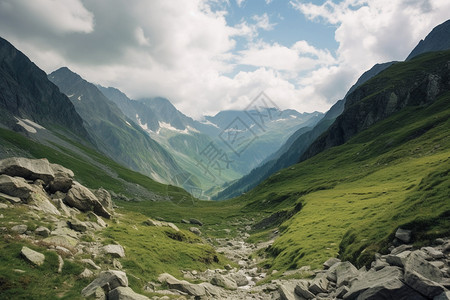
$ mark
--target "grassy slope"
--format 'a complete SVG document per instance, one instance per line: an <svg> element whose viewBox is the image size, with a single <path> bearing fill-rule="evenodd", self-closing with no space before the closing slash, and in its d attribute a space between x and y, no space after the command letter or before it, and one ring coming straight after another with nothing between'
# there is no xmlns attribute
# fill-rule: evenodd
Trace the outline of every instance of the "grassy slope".
<svg viewBox="0 0 450 300"><path fill-rule="evenodd" d="M339 254L344 259L349 259L361 265L373 258L373 252L382 250L392 238L397 227L402 226L415 229L417 241L422 241L440 235L450 234L449 172L450 168L450 92L428 107L409 107L357 135L346 144L328 150L306 161L275 174L254 190L238 199L250 203L246 206L251 210L276 211L280 209L292 207L300 201L303 205L302 210L280 226L281 235L268 252L267 265L275 269L296 268L303 265L317 267L328 258Z"/></svg>

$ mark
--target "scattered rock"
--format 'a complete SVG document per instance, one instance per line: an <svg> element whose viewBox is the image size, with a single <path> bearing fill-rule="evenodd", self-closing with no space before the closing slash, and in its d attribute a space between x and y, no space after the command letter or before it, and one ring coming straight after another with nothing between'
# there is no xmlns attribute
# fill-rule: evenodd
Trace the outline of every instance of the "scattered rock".
<svg viewBox="0 0 450 300"><path fill-rule="evenodd" d="M341 260L337 258L331 258L329 259L325 262L323 264L324 269L328 269L337 263L341 262Z"/></svg>
<svg viewBox="0 0 450 300"><path fill-rule="evenodd" d="M411 240L411 234L412 234L411 230L407 230L400 228L398 228L395 234L395 237L399 240L404 243L409 243Z"/></svg>
<svg viewBox="0 0 450 300"><path fill-rule="evenodd" d="M242 273L238 272L239 273L234 273L230 274L231 278L235 281L238 287L245 286L249 284L249 282L246 276Z"/></svg>
<svg viewBox="0 0 450 300"><path fill-rule="evenodd" d="M222 275L218 274L217 274L211 279L210 283L217 286L225 288L231 290L236 290L237 288L237 283L232 279Z"/></svg>
<svg viewBox="0 0 450 300"><path fill-rule="evenodd" d="M27 230L28 229L27 225L23 224L19 225L16 225L11 228L11 231L17 234L24 234Z"/></svg>
<svg viewBox="0 0 450 300"><path fill-rule="evenodd" d="M435 266L430 263L423 258L420 251L413 251L409 256L406 261L405 266L405 270L404 279L406 284L423 295L427 297L432 298L441 294L445 290L443 286L438 283L443 280L443 276L441 271Z"/></svg>
<svg viewBox="0 0 450 300"><path fill-rule="evenodd" d="M81 259L82 262L87 264L96 269L96 270L100 270L101 268L92 261L92 259Z"/></svg>
<svg viewBox="0 0 450 300"><path fill-rule="evenodd" d="M80 275L79 273L79 278L88 278L93 276L95 274L92 271L86 268L85 268L83 272Z"/></svg>
<svg viewBox="0 0 450 300"><path fill-rule="evenodd" d="M158 280L162 283L166 283L169 287L169 288L177 290L185 293L192 296L202 296L206 294L206 291L204 286L193 284L188 282L184 280L179 280L167 273L166 273L159 275Z"/></svg>
<svg viewBox="0 0 450 300"><path fill-rule="evenodd" d="M58 268L57 272L60 273L62 273L62 270L64 265L64 261L60 255L58 255Z"/></svg>
<svg viewBox="0 0 450 300"><path fill-rule="evenodd" d="M328 283L329 283L327 279L323 277L316 277L311 283L308 290L314 294L325 293L328 291Z"/></svg>
<svg viewBox="0 0 450 300"><path fill-rule="evenodd" d="M83 186L78 182L74 181L72 186L65 197L64 202L68 205L76 208L84 212L91 211L95 212L96 214L109 219L111 215L102 205L94 194L87 188Z"/></svg>
<svg viewBox="0 0 450 300"><path fill-rule="evenodd" d="M350 290L345 295L345 299L384 299L384 295L389 295L389 299L423 299L423 297L402 282L402 270L397 267L392 267L388 266L378 271L372 269L358 277L351 285Z"/></svg>
<svg viewBox="0 0 450 300"><path fill-rule="evenodd" d="M434 247L425 247L421 249L423 250L430 256L434 259L440 259L444 258L444 256L443 252L433 248Z"/></svg>
<svg viewBox="0 0 450 300"><path fill-rule="evenodd" d="M61 246L67 248L74 248L78 243L79 242L75 239L69 236L65 235L53 235L55 236L50 236L44 239L43 242L47 244L58 246Z"/></svg>
<svg viewBox="0 0 450 300"><path fill-rule="evenodd" d="M39 179L43 180L45 184L49 184L54 178L54 173L47 159L31 159L19 157L12 157L0 161L0 174L5 174L11 176L15 176L30 180L34 180Z"/></svg>
<svg viewBox="0 0 450 300"><path fill-rule="evenodd" d="M124 287L128 287L128 281L127 277L125 273L121 271L111 270L107 270L109 271L104 271L99 274L97 278L93 281L80 292L83 297L88 297L96 293L97 288L102 288L105 293L110 293L108 292L120 286Z"/></svg>
<svg viewBox="0 0 450 300"><path fill-rule="evenodd" d="M0 209L7 209L8 207L8 205L4 203L0 203Z"/></svg>
<svg viewBox="0 0 450 300"><path fill-rule="evenodd" d="M175 224L168 222L160 221L149 218L145 222L144 220L144 224L149 225L147 226L165 227L169 227L175 230L175 231L179 231L179 229Z"/></svg>
<svg viewBox="0 0 450 300"><path fill-rule="evenodd" d="M190 224L194 224L196 225L203 226L203 224L200 220L193 218L192 217L189 221Z"/></svg>
<svg viewBox="0 0 450 300"><path fill-rule="evenodd" d="M191 223L187 220L183 219L181 219L181 223L188 224L189 224Z"/></svg>
<svg viewBox="0 0 450 300"><path fill-rule="evenodd" d="M300 280L297 285L296 285L294 290L297 295L302 297L305 299L311 299L315 298L315 296L309 289L309 284L308 282L304 280Z"/></svg>
<svg viewBox="0 0 450 300"><path fill-rule="evenodd" d="M349 283L359 275L359 273L357 269L350 262L346 261L344 262L340 262L334 265L329 269L330 273L327 273L327 279L334 281L332 277L333 276L328 276L334 273L336 279L335 280L337 284L338 288L339 287L343 285L349 285Z"/></svg>
<svg viewBox="0 0 450 300"><path fill-rule="evenodd" d="M135 292L129 287L117 287L109 292L108 295L108 300L150 300L149 298L143 295L139 294Z"/></svg>
<svg viewBox="0 0 450 300"><path fill-rule="evenodd" d="M87 231L87 227L86 223L80 221L76 219L71 219L67 221L68 226L72 229L79 232L85 232Z"/></svg>
<svg viewBox="0 0 450 300"><path fill-rule="evenodd" d="M45 255L43 254L33 250L25 246L23 246L21 250L21 255L27 260L33 264L39 266L43 264L45 260Z"/></svg>
<svg viewBox="0 0 450 300"><path fill-rule="evenodd" d="M407 250L406 251L396 254L397 255L390 254L386 256L386 262L392 266L404 267L404 263L405 263L407 258L411 252L412 251Z"/></svg>
<svg viewBox="0 0 450 300"><path fill-rule="evenodd" d="M199 236L201 235L201 232L199 228L195 227L191 227L190 226L189 231Z"/></svg>
<svg viewBox="0 0 450 300"><path fill-rule="evenodd" d="M45 237L48 237L50 234L50 230L48 228L41 226L40 226L35 230L35 234L38 235Z"/></svg>
<svg viewBox="0 0 450 300"><path fill-rule="evenodd" d="M105 254L109 254L113 256L113 257L117 257L120 258L125 257L125 252L122 246L118 244L111 244L103 247L103 250Z"/></svg>

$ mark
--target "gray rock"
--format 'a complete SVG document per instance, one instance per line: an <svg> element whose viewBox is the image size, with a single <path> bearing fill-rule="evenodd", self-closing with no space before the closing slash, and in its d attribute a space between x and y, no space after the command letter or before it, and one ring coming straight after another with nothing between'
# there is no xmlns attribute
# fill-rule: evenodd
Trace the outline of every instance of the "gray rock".
<svg viewBox="0 0 450 300"><path fill-rule="evenodd" d="M348 292L344 295L344 299L374 299L425 299L422 296L402 282L403 274L401 269L397 267L392 267L388 266L378 271L372 269L358 277L357 280L353 281Z"/></svg>
<svg viewBox="0 0 450 300"><path fill-rule="evenodd" d="M94 194L90 190L83 186L75 180L71 188L68 192L64 200L67 205L71 207L74 207L84 212L91 211L95 212L97 215L110 219L111 215L102 205Z"/></svg>
<svg viewBox="0 0 450 300"><path fill-rule="evenodd" d="M443 269L445 267L445 263L442 261L431 261L430 263L436 267L440 269Z"/></svg>
<svg viewBox="0 0 450 300"><path fill-rule="evenodd" d="M151 299L143 295L139 294L135 292L129 287L117 287L109 292L108 295L108 300L149 300Z"/></svg>
<svg viewBox="0 0 450 300"><path fill-rule="evenodd" d="M50 230L48 228L41 226L39 227L35 230L35 234L38 235L45 237L48 237L50 234Z"/></svg>
<svg viewBox="0 0 450 300"><path fill-rule="evenodd" d="M46 183L44 184L49 184L54 178L54 173L47 159L30 159L19 157L12 157L0 161L0 174L5 174L11 176L16 176L31 180L41 179Z"/></svg>
<svg viewBox="0 0 450 300"><path fill-rule="evenodd" d="M349 287L345 286L342 286L338 288L333 294L336 298L344 298L345 296L349 291Z"/></svg>
<svg viewBox="0 0 450 300"><path fill-rule="evenodd" d="M386 262L392 266L404 267L405 262L411 251L407 250L395 255L391 254L387 255L386 258Z"/></svg>
<svg viewBox="0 0 450 300"><path fill-rule="evenodd" d="M396 255L402 252L409 250L410 250L414 247L412 245L404 244L402 245L401 245L392 249L390 254L395 255Z"/></svg>
<svg viewBox="0 0 450 300"><path fill-rule="evenodd" d="M53 235L44 239L43 242L47 244L57 246L61 246L67 248L73 248L78 244L78 240L72 237L65 235Z"/></svg>
<svg viewBox="0 0 450 300"><path fill-rule="evenodd" d="M341 262L341 260L337 258L333 258L335 257L331 258L330 258L325 262L323 264L324 269L328 269L334 265L339 262Z"/></svg>
<svg viewBox="0 0 450 300"><path fill-rule="evenodd" d="M80 221L76 219L71 219L67 221L67 223L71 229L72 229L79 232L86 232L88 228L87 227L86 223Z"/></svg>
<svg viewBox="0 0 450 300"><path fill-rule="evenodd" d="M231 290L236 290L237 288L237 283L232 279L228 277L218 274L217 274L213 276L210 282L212 284L221 287Z"/></svg>
<svg viewBox="0 0 450 300"><path fill-rule="evenodd" d="M39 266L43 264L45 260L45 255L43 254L33 250L25 246L23 246L21 250L21 255L28 261L35 265Z"/></svg>
<svg viewBox="0 0 450 300"><path fill-rule="evenodd" d="M440 259L444 258L444 256L443 252L433 248L434 247L425 247L421 249L423 250L430 256L434 259Z"/></svg>
<svg viewBox="0 0 450 300"><path fill-rule="evenodd" d="M315 297L315 295L311 292L309 291L308 286L309 288L309 283L305 280L300 280L297 285L296 285L294 290L297 295L304 298L305 299L314 299Z"/></svg>
<svg viewBox="0 0 450 300"><path fill-rule="evenodd" d="M327 279L323 277L316 277L311 283L309 287L309 291L310 291L314 294L316 294L328 292L328 283L329 283Z"/></svg>
<svg viewBox="0 0 450 300"><path fill-rule="evenodd" d="M30 195L36 188L29 184L28 184L26 180L20 177L13 177L6 175L0 175L0 192L14 197L20 198L23 202L27 203Z"/></svg>
<svg viewBox="0 0 450 300"><path fill-rule="evenodd" d="M22 200L18 197L11 196L0 192L0 199L3 199L11 203L12 204L18 204L22 202Z"/></svg>
<svg viewBox="0 0 450 300"><path fill-rule="evenodd" d="M52 194L59 191L60 192L67 193L68 191L71 187L73 183L73 181L74 173L69 169L57 164L50 164L50 166L53 171L55 177L54 178L49 184L47 190Z"/></svg>
<svg viewBox="0 0 450 300"><path fill-rule="evenodd" d="M447 242L443 247L443 252L446 253L450 252L450 242Z"/></svg>
<svg viewBox="0 0 450 300"><path fill-rule="evenodd" d="M191 227L190 226L189 231L199 236L201 235L201 232L199 228L195 227Z"/></svg>
<svg viewBox="0 0 450 300"><path fill-rule="evenodd" d="M102 188L99 189L95 190L94 189L94 193L100 202L107 210L112 211L113 211L113 204L110 193L106 190Z"/></svg>
<svg viewBox="0 0 450 300"><path fill-rule="evenodd" d="M19 225L16 225L11 228L11 231L17 234L24 234L27 230L28 229L27 225L23 224Z"/></svg>
<svg viewBox="0 0 450 300"><path fill-rule="evenodd" d="M103 250L105 254L109 254L113 256L114 257L118 257L120 258L125 257L125 252L122 246L118 244L111 244L103 247Z"/></svg>
<svg viewBox="0 0 450 300"><path fill-rule="evenodd" d="M278 285L278 291L280 295L280 299L285 300L302 300L303 298L297 294L296 294L295 290L296 284L295 284L292 282L283 282Z"/></svg>
<svg viewBox="0 0 450 300"><path fill-rule="evenodd" d="M60 255L58 255L58 268L57 272L60 273L62 273L62 270L64 265L64 261Z"/></svg>
<svg viewBox="0 0 450 300"><path fill-rule="evenodd" d="M230 274L231 278L235 281L238 287L245 286L249 284L249 282L246 276L243 274L239 272L238 273L234 273Z"/></svg>
<svg viewBox="0 0 450 300"><path fill-rule="evenodd" d="M419 292L427 297L432 298L440 294L444 291L444 287L439 283L443 280L443 276L441 271L437 267L433 265L429 262L424 259L420 251L413 251L409 256L406 261L405 266L405 272L404 277L405 283L415 290Z"/></svg>
<svg viewBox="0 0 450 300"><path fill-rule="evenodd" d="M32 208L43 212L49 214L57 215L60 216L61 214L59 210L53 205L50 199L43 189L41 188L36 188L30 195L28 199L28 201Z"/></svg>
<svg viewBox="0 0 450 300"><path fill-rule="evenodd" d="M189 220L190 224L195 224L201 226L203 226L203 224L200 220L193 218L192 218Z"/></svg>
<svg viewBox="0 0 450 300"><path fill-rule="evenodd" d="M204 286L193 284L188 282L184 280L179 280L167 273L166 273L159 275L158 279L160 282L165 283L169 286L169 288L177 290L185 293L192 296L202 296L206 294L206 291Z"/></svg>
<svg viewBox="0 0 450 300"><path fill-rule="evenodd" d="M0 209L7 209L8 207L8 205L4 203L0 203Z"/></svg>
<svg viewBox="0 0 450 300"><path fill-rule="evenodd" d="M183 219L181 219L181 223L188 224L189 224L191 223L187 220Z"/></svg>
<svg viewBox="0 0 450 300"><path fill-rule="evenodd" d="M404 243L408 243L411 241L411 237L412 233L411 230L407 230L400 228L398 228L395 234L395 236L396 238Z"/></svg>
<svg viewBox="0 0 450 300"><path fill-rule="evenodd" d="M174 224L169 222L154 220L150 218L148 219L143 223L149 226L164 227L169 227L175 230L175 231L179 231L179 228Z"/></svg>
<svg viewBox="0 0 450 300"><path fill-rule="evenodd" d="M93 276L95 274L92 271L86 268L85 268L83 272L78 275L79 278L88 278Z"/></svg>
<svg viewBox="0 0 450 300"><path fill-rule="evenodd" d="M331 281L333 281L333 272L334 274L336 279L335 280L338 287L342 286L343 285L349 285L349 284L353 278L354 280L359 274L359 273L355 266L353 266L350 262L346 261L344 262L340 262L332 266L333 267L328 270L331 272L327 272L327 278Z"/></svg>
<svg viewBox="0 0 450 300"><path fill-rule="evenodd" d="M121 286L124 287L128 287L128 281L127 277L125 273L121 271L111 270L107 270L109 271L104 271L99 274L97 278L93 281L80 292L83 297L88 297L95 294L97 288L102 288L104 292L109 293L109 291Z"/></svg>
<svg viewBox="0 0 450 300"><path fill-rule="evenodd" d="M96 270L100 270L100 267L99 266L95 264L95 262L90 259L81 259L82 262L87 264L96 269Z"/></svg>
<svg viewBox="0 0 450 300"><path fill-rule="evenodd" d="M199 285L205 288L206 295L208 296L217 297L215 298L220 298L221 294L220 289L211 284L212 283L207 282L203 282L199 284Z"/></svg>

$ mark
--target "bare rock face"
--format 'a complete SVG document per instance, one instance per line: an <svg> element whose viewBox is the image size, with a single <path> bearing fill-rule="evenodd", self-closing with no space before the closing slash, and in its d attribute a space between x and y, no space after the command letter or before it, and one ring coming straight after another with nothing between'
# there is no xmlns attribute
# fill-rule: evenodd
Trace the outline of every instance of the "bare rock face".
<svg viewBox="0 0 450 300"><path fill-rule="evenodd" d="M55 176L54 172L49 163L47 159L31 159L19 157L12 157L0 161L0 174L5 174L11 176L16 176L21 177L28 180L32 180L41 179L47 184L54 180Z"/></svg>
<svg viewBox="0 0 450 300"><path fill-rule="evenodd" d="M71 188L68 192L64 200L64 201L68 206L77 208L81 211L85 212L90 211L94 211L96 214L106 218L110 218L111 214L105 209L94 194L90 190L79 183L75 181L74 182Z"/></svg>

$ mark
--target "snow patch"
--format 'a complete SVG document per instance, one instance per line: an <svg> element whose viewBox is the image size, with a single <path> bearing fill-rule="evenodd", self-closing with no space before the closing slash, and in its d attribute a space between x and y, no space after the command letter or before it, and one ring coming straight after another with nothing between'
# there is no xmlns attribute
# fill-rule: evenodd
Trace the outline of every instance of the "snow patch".
<svg viewBox="0 0 450 300"><path fill-rule="evenodd" d="M77 99L80 101L81 101L81 97L84 95L80 95Z"/></svg>
<svg viewBox="0 0 450 300"><path fill-rule="evenodd" d="M216 128L220 129L218 125L215 124L208 120L199 121L202 122L200 123L207 125L212 126Z"/></svg>
<svg viewBox="0 0 450 300"><path fill-rule="evenodd" d="M126 124L131 127L131 124L127 121L125 121Z"/></svg>
<svg viewBox="0 0 450 300"><path fill-rule="evenodd" d="M74 94L73 94L69 95L66 96L70 98L74 96Z"/></svg>
<svg viewBox="0 0 450 300"><path fill-rule="evenodd" d="M38 124L30 120L26 119L22 119L15 117L17 121L17 124L22 127L27 131L30 133L37 133L37 130L35 129L45 129L45 128Z"/></svg>

